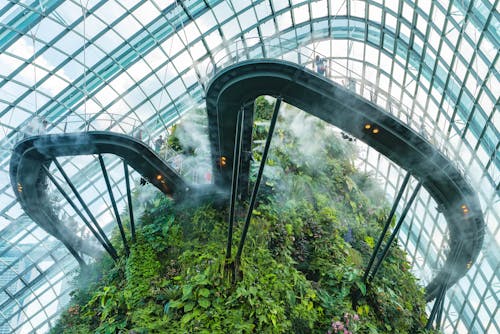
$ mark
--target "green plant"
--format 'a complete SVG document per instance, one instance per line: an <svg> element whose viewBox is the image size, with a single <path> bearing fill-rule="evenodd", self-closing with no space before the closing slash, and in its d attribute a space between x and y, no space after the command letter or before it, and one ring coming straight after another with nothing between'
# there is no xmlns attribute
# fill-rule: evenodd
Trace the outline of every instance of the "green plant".
<svg viewBox="0 0 500 334"><path fill-rule="evenodd" d="M302 139L293 134L289 121L295 117L294 111L287 110L280 120L274 148L269 156L273 173L265 175L254 212L242 258L236 270L238 279L234 283L226 273L227 209L207 203L197 207L190 207L189 202L173 204L171 200L160 195L147 204L137 227L136 242L130 245L130 256L115 263L106 258L96 261L91 270L80 273L70 307L61 317L52 333L312 333L338 332L345 329L353 333L410 333L418 331L426 322L424 294L409 270L404 252L396 245L392 247L377 276L366 286L362 279L363 272L385 220L388 210L379 198L375 183L354 168L355 147L337 138L322 125L315 129L311 120L300 118L315 130L304 134L308 142L323 141L310 152L301 153ZM273 104L261 97L256 103L256 121L270 119ZM237 213L232 244L237 246L241 235L241 214ZM118 244L120 235L114 231L112 242ZM242 202L237 209L244 212L248 205ZM265 137L265 132L256 135Z"/></svg>

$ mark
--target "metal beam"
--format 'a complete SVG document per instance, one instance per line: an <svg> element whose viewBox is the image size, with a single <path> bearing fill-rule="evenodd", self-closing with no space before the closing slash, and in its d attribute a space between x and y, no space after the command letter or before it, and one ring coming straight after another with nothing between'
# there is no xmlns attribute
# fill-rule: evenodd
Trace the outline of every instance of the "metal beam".
<svg viewBox="0 0 500 334"><path fill-rule="evenodd" d="M130 182L127 163L124 159L123 162L123 167L125 174L125 186L127 189L128 211L128 213L130 221L130 233L132 236L132 242L135 242L135 226L134 215L134 211L132 207L132 194L130 191Z"/></svg>
<svg viewBox="0 0 500 334"><path fill-rule="evenodd" d="M437 312L435 329L438 330L440 329L441 325L443 312L444 306L445 292L447 291L447 287L445 286L443 297L442 297L440 302L438 311Z"/></svg>
<svg viewBox="0 0 500 334"><path fill-rule="evenodd" d="M254 100L251 104L246 104L243 106L244 112L242 119L243 125L242 124L241 147L241 156L238 185L238 195L241 201L246 201L250 194L249 187L249 177L250 173L251 163L253 159L252 152L252 142L255 105Z"/></svg>
<svg viewBox="0 0 500 334"><path fill-rule="evenodd" d="M98 154L98 158L108 191L117 222L124 247L126 255L128 256L129 254L129 250L128 245L123 227L119 213L114 196L112 190L108 175L106 169L103 159L101 154Z"/></svg>
<svg viewBox="0 0 500 334"><path fill-rule="evenodd" d="M64 237L59 239L66 247L76 260L82 268L86 266L85 262L80 255L67 240ZM45 172L50 179L54 182L55 180L51 174L49 172L46 166L42 165Z"/></svg>
<svg viewBox="0 0 500 334"><path fill-rule="evenodd" d="M49 16L59 6L64 3L64 0L52 0L44 2L43 10L36 8L38 5L35 0L30 4L19 4L18 1L12 1L10 5L12 6L17 5L18 9L11 14L17 14L4 25L2 21L2 30L0 34L0 39L1 43L0 48L0 53L4 53L8 48L21 38L25 36L29 36L29 31L38 25L44 18ZM39 2L41 7L41 2Z"/></svg>
<svg viewBox="0 0 500 334"><path fill-rule="evenodd" d="M53 161L58 170L61 174L67 183L70 187L82 207L90 219L94 224L102 239L107 245L106 249L114 259L118 258L116 251L104 232L98 223L96 219L84 201L76 188L58 161L54 157Z"/></svg>
<svg viewBox="0 0 500 334"><path fill-rule="evenodd" d="M282 99L281 97L278 97L276 101L265 146L263 153L262 158L257 176L251 196L250 203L246 217L245 223L239 245L235 260L237 264L240 262L241 255L251 219L253 210L255 205L256 199L261 181L270 146L276 123L279 110L281 105Z"/></svg>
<svg viewBox="0 0 500 334"><path fill-rule="evenodd" d="M443 307L445 293L447 289L446 287L446 283L441 286L439 294L435 301L428 319L427 323L425 327L426 330L432 329L432 325L437 315L436 325L436 329L440 328L439 324L441 319L441 315Z"/></svg>
<svg viewBox="0 0 500 334"><path fill-rule="evenodd" d="M124 173L127 193L128 205L130 223L131 233L131 238L132 242L135 242L135 226L133 208L131 192L130 188L130 184L128 166L125 160L123 160L124 169Z"/></svg>
<svg viewBox="0 0 500 334"><path fill-rule="evenodd" d="M77 251L73 248L71 244L70 244L66 241L64 239L60 239L60 240L66 247L76 260L82 268L86 267L86 263L85 262Z"/></svg>
<svg viewBox="0 0 500 334"><path fill-rule="evenodd" d="M421 188L422 184L420 181L415 188L397 223L389 238L389 239L371 275L368 276L369 280L373 279L385 257L387 254L392 243L398 233L401 226L413 202L417 195L420 188Z"/></svg>
<svg viewBox="0 0 500 334"><path fill-rule="evenodd" d="M44 170L46 174L59 191L82 220L99 242L116 262L118 257L114 248L110 248L103 240L99 234L92 226L73 201L55 178L49 171L45 165L42 165Z"/></svg>
<svg viewBox="0 0 500 334"><path fill-rule="evenodd" d="M234 219L235 204L237 199L239 174L240 165L241 157L241 151L242 131L244 114L244 110L242 107L237 114L237 122L236 127L235 142L233 158L233 169L231 190L229 219L228 234L227 246L226 253L226 259L230 259L232 250L232 242Z"/></svg>
<svg viewBox="0 0 500 334"><path fill-rule="evenodd" d="M451 275L448 271L446 279L441 286L440 289L430 313L428 319L425 329L432 329L432 324L434 323L434 319L436 319L435 323L436 323L435 329L439 329L442 321L442 316L444 305L444 301L449 284ZM456 264L458 257L459 251L449 256L453 259L450 262L452 266ZM463 248L463 244L464 243L460 242L457 248L460 250Z"/></svg>
<svg viewBox="0 0 500 334"><path fill-rule="evenodd" d="M365 283L367 279L374 261L379 251L380 247L389 227L403 193L409 181L411 175L410 172L407 172L402 184L396 197L394 201L393 205L389 214L382 232L381 233L376 245L373 251L367 267L364 273L363 280Z"/></svg>

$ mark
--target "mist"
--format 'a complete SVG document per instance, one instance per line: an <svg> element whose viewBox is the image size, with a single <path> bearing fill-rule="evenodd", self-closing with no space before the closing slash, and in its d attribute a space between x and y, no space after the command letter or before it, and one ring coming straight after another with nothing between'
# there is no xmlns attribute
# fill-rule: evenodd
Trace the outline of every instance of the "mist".
<svg viewBox="0 0 500 334"><path fill-rule="evenodd" d="M206 113L204 109L195 108L184 114L175 127L174 135L178 140L182 150L176 151L168 145L168 138L165 138L167 142L162 149L162 157L181 175L189 182L196 184L206 184L212 182L212 170L210 154L210 144L208 136L208 122Z"/></svg>

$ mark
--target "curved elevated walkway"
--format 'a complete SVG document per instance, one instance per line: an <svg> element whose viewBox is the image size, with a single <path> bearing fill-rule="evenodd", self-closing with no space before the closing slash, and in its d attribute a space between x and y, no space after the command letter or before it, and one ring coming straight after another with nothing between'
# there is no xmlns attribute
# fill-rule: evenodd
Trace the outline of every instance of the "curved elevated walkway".
<svg viewBox="0 0 500 334"><path fill-rule="evenodd" d="M431 300L437 296L443 284L449 287L460 279L477 257L482 245L484 234L484 222L479 202L474 190L457 169L453 163L422 137L398 119L368 101L323 77L298 65L278 60L265 60L245 61L221 70L210 82L206 97L215 185L230 192L237 116L238 111L252 103L256 97L263 95L279 96L286 102L338 127L363 141L398 164L420 180L429 193L443 210L449 228L450 242L450 252L443 267L426 288L427 299ZM365 129L366 123L379 129L377 135ZM225 157L227 162L226 168L218 165L221 157ZM252 118L245 118L247 123ZM250 164L248 160L242 164Z"/></svg>
<svg viewBox="0 0 500 334"><path fill-rule="evenodd" d="M47 192L48 179L43 166L48 167L56 157L110 153L120 157L152 184L166 195L179 199L183 197L189 188L182 178L155 153L141 141L129 136L110 132L94 131L94 132L45 135L32 136L21 141L15 147L10 163L10 174L11 184L22 208L34 221L49 233L63 242L73 255L78 259L78 253L95 254L97 249L91 244L78 237L59 220L51 205Z"/></svg>
<svg viewBox="0 0 500 334"><path fill-rule="evenodd" d="M443 285L450 286L460 279L478 256L484 238L484 223L477 195L452 162L423 138L399 120L375 105L325 78L296 64L275 60L243 62L224 69L211 81L206 97L215 185L211 187L190 188L177 173L141 141L126 135L99 131L83 133L34 136L23 140L16 145L10 164L11 184L22 207L31 218L49 233L61 240L77 259L80 252L90 254L94 253L93 246L76 236L59 221L50 204L46 191L47 177L44 171L56 157L110 153L117 155L165 194L181 200L189 191L198 198L219 196L230 193L237 112L242 108L249 109L255 98L261 95L269 95L280 97L286 102L312 114L362 140L397 163L419 180L442 209L448 224L450 237L450 252L443 267L426 288L427 300L435 299ZM244 118L243 149L250 147L253 116ZM377 135L365 129L366 123L379 129ZM242 184L248 183L248 173L243 173L239 175ZM240 169L248 171L250 161L245 158ZM220 157L226 157L227 167L219 167Z"/></svg>

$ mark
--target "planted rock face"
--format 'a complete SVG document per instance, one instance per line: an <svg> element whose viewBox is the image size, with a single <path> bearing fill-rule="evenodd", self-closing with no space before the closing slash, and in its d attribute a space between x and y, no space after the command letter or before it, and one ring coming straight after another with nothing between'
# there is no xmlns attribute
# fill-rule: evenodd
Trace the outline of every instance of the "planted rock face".
<svg viewBox="0 0 500 334"><path fill-rule="evenodd" d="M378 275L368 287L363 283L362 276L388 210L373 179L354 168L355 149L352 143L338 138L330 128L293 110L285 110L280 117L267 163L270 168L264 177L241 260L233 271L227 268L235 265L226 256L228 210L208 204L197 208L175 205L167 198L159 196L147 204L138 229L136 243L131 245L130 256L115 264L106 258L96 262L92 271L80 274L70 308L62 316L53 333L409 333L423 327L426 321L424 294L409 271L404 252L397 247L392 248ZM256 123L264 124L255 126L254 139L259 140L264 136L266 116L272 108L272 101L260 97L257 102ZM239 202L237 208L233 238L234 254L240 238L247 203ZM257 142L253 156L257 164L260 160Z"/></svg>

